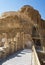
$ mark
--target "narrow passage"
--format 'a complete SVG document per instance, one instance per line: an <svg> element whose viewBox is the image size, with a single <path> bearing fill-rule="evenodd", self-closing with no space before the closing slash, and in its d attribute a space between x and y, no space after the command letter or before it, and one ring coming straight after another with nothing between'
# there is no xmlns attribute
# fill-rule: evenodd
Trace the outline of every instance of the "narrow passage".
<svg viewBox="0 0 45 65"><path fill-rule="evenodd" d="M11 55L4 60L6 61L0 62L0 65L32 65L32 51L29 49L25 49L21 51L18 51L12 55Z"/></svg>

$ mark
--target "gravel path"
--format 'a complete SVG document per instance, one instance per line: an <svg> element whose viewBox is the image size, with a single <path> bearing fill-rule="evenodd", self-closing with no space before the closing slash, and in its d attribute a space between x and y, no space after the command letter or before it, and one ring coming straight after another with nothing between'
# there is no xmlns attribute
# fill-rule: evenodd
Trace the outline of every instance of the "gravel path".
<svg viewBox="0 0 45 65"><path fill-rule="evenodd" d="M17 52L12 55L11 55L4 60L5 61L0 62L0 65L32 65L32 51L29 49L25 49L21 51L19 51Z"/></svg>

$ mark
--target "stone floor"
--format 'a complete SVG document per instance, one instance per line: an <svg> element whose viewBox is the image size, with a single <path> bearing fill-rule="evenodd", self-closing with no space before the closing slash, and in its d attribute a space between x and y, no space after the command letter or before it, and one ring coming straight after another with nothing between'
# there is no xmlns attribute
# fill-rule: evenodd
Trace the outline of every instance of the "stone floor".
<svg viewBox="0 0 45 65"><path fill-rule="evenodd" d="M0 61L0 65L32 65L32 51L29 49L23 49L25 50L18 51L15 53L11 55L2 61Z"/></svg>

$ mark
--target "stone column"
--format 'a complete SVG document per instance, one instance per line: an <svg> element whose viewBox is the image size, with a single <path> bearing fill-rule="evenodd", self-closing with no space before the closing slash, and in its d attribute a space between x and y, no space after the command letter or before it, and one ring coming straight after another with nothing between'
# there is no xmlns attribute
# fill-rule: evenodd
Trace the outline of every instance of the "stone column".
<svg viewBox="0 0 45 65"><path fill-rule="evenodd" d="M21 49L20 48L20 32L18 32L16 36L17 40L16 47L17 45L17 50Z"/></svg>
<svg viewBox="0 0 45 65"><path fill-rule="evenodd" d="M21 32L20 35L20 44L23 50L24 48L24 32Z"/></svg>
<svg viewBox="0 0 45 65"><path fill-rule="evenodd" d="M5 38L4 49L6 53L6 55L9 55L9 47L10 49L9 45L7 35L7 33L5 33Z"/></svg>
<svg viewBox="0 0 45 65"><path fill-rule="evenodd" d="M17 37L14 37L14 51L17 51Z"/></svg>

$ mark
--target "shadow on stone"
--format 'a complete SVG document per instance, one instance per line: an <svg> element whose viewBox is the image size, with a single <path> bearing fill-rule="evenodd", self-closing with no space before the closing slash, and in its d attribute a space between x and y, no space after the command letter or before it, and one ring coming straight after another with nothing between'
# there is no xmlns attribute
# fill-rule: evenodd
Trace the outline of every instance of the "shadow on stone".
<svg viewBox="0 0 45 65"><path fill-rule="evenodd" d="M5 58L0 60L0 65L1 65L5 62L15 57L20 57L22 56L17 54L20 54L22 50L21 50L19 51L18 51L10 55Z"/></svg>

